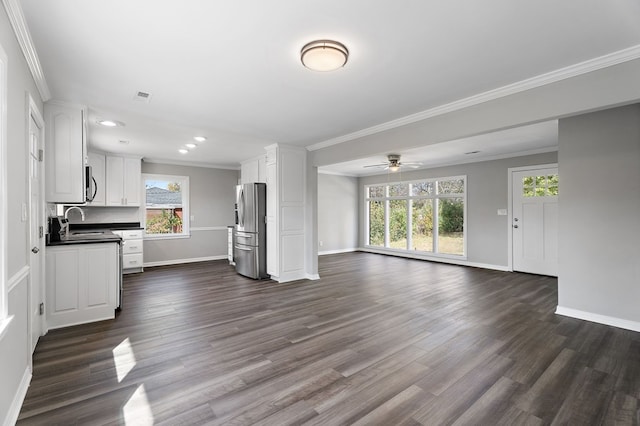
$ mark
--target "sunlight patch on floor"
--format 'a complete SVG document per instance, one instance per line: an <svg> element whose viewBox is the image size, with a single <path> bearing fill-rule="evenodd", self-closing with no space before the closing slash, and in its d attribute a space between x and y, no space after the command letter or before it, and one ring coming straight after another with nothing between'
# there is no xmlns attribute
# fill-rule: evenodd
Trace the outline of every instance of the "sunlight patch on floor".
<svg viewBox="0 0 640 426"><path fill-rule="evenodd" d="M127 402L123 408L123 414L125 425L133 425L140 426L153 425L154 419L145 391L144 384L141 384Z"/></svg>
<svg viewBox="0 0 640 426"><path fill-rule="evenodd" d="M116 370L118 380L119 384L136 365L136 359L128 337L112 350L113 354L114 363Z"/></svg>

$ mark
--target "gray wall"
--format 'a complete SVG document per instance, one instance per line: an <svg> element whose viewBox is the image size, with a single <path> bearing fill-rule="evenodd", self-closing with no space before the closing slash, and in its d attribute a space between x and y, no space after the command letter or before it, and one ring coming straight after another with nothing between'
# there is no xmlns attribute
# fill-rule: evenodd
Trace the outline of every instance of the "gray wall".
<svg viewBox="0 0 640 426"><path fill-rule="evenodd" d="M640 323L640 104L559 120L559 173L561 189L559 200L559 306L577 310L632 321Z"/></svg>
<svg viewBox="0 0 640 426"><path fill-rule="evenodd" d="M166 262L217 257L227 257L227 233L226 226L234 224L235 187L238 181L239 171L152 163L142 161L142 173L189 176L190 196L190 215L195 217L190 224L192 237L181 239L145 240L144 245L144 263ZM199 229L197 228L219 228L213 230Z"/></svg>
<svg viewBox="0 0 640 426"><path fill-rule="evenodd" d="M497 209L508 209L508 168L532 165L555 163L557 159L557 152L452 166L414 171L402 173L402 180L407 181L420 179L463 175L467 175L467 214L466 221L467 243L467 262L500 267L508 267L508 231L507 216L497 216ZM360 220L359 233L360 246L364 246L365 238L364 221L364 186L369 184L393 182L398 175L389 175L385 174L360 178L359 186L359 216Z"/></svg>
<svg viewBox="0 0 640 426"><path fill-rule="evenodd" d="M318 245L322 240L322 247L317 248L321 254L325 252L348 250L358 248L358 179L354 177L341 176L325 174L318 174Z"/></svg>
<svg viewBox="0 0 640 426"><path fill-rule="evenodd" d="M11 27L4 7L0 7L0 44L8 57L7 138L7 213L7 234L0 236L7 247L5 276L0 278L3 282L7 279L14 284L8 294L8 309L13 318L6 331L0 339L0 425L5 423L12 402L18 391L21 380L29 366L30 354L28 350L28 275L22 274L29 265L28 250L28 221L21 221L21 206L28 203L27 133L26 128L28 122L26 94L30 94L42 114L43 110L41 99Z"/></svg>

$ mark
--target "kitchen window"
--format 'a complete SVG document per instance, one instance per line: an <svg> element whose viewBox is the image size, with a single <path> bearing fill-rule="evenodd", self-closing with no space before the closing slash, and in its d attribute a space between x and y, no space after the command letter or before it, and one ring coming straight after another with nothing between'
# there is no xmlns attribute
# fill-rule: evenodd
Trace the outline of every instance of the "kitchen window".
<svg viewBox="0 0 640 426"><path fill-rule="evenodd" d="M374 248L378 248L448 257L464 257L466 237L465 233L466 205L466 175L406 182L372 185L365 186L365 234L367 239L364 245Z"/></svg>
<svg viewBox="0 0 640 426"><path fill-rule="evenodd" d="M145 238L161 239L189 237L189 176L183 176L148 174L142 174L144 186L143 194L144 200L144 218Z"/></svg>

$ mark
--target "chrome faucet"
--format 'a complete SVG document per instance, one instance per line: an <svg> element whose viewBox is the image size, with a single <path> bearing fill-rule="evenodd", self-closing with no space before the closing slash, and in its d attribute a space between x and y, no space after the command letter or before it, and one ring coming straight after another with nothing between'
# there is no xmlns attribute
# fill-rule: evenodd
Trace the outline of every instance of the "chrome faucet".
<svg viewBox="0 0 640 426"><path fill-rule="evenodd" d="M64 214L64 218L67 219L68 219L68 214L70 210L76 209L80 211L81 216L81 220L84 221L85 219L85 214L83 210L80 207L76 206L72 206L68 208L67 208Z"/></svg>

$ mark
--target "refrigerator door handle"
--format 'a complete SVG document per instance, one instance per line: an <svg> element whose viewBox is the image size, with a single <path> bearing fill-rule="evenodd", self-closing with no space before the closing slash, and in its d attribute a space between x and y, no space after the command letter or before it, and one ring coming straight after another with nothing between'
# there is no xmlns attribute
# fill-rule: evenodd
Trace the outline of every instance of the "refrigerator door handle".
<svg viewBox="0 0 640 426"><path fill-rule="evenodd" d="M252 251L252 248L247 248L241 247L237 245L234 247L239 250L246 251Z"/></svg>
<svg viewBox="0 0 640 426"><path fill-rule="evenodd" d="M245 208L244 197L244 188L241 188L240 191L238 203L239 221L239 225L244 228L244 212Z"/></svg>

